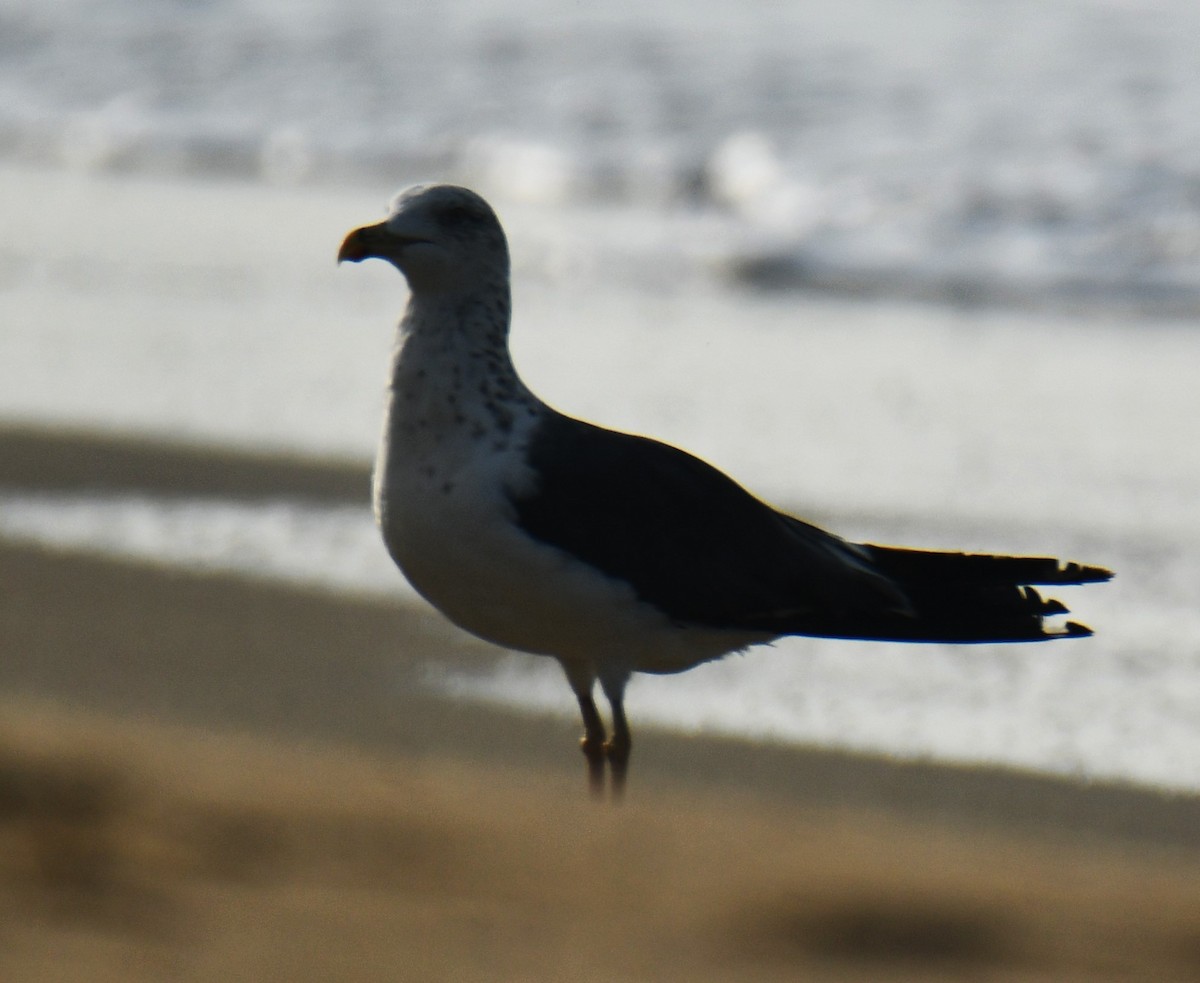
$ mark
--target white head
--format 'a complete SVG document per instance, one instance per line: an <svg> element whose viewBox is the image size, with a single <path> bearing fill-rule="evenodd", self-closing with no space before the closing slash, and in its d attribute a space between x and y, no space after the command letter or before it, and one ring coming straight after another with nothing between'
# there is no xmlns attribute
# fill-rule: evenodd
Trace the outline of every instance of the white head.
<svg viewBox="0 0 1200 983"><path fill-rule="evenodd" d="M419 185L404 190L393 199L387 218L382 223L357 228L348 234L339 249L338 260L356 262L375 257L389 261L404 274L414 295L469 290L482 286L496 287L499 280L507 284L509 264L506 238L494 211L483 198L466 188L450 185Z"/></svg>

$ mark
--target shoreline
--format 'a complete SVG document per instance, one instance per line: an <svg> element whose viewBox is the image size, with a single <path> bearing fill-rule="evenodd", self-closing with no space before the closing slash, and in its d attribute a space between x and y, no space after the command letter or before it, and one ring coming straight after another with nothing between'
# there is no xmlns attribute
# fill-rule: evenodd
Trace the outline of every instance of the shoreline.
<svg viewBox="0 0 1200 983"><path fill-rule="evenodd" d="M0 583L5 595L0 626L9 653L0 664L0 694L93 714L285 741L339 745L387 755L435 757L526 768L584 786L575 719L528 714L442 695L426 681L430 666L479 667L502 657L502 653L461 633L421 606L351 598L217 574L195 574L97 557L0 544ZM629 794L652 788L734 793L785 806L851 809L973 830L1190 850L1200 849L1200 797L1124 784L1087 782L1002 767L905 760L833 749L776 744L711 734L688 735L645 725L640 728Z"/></svg>
<svg viewBox="0 0 1200 983"><path fill-rule="evenodd" d="M545 717L442 696L424 680L429 666L447 664L466 669L494 663L503 653L452 628L431 609L213 573L193 573L119 559L0 542L0 583L5 584L4 631L12 654L0 664L0 692L19 693L99 712L246 730L252 733L315 737L396 753L433 753L512 761L566 775L583 773L574 748L577 725L572 717ZM692 788L727 788L784 801L880 810L980 827L1019 828L1200 848L1200 796L1125 783L1087 781L1006 767L895 759L878 754L770 743L710 734L692 735L640 726L632 786L662 782ZM94 491L239 498L276 497L343 503L365 502L369 486L368 464L180 443L112 432L47 429L0 423L0 488L25 491ZM116 659L139 673L136 688L106 671ZM293 664L307 673L289 681Z"/></svg>
<svg viewBox="0 0 1200 983"><path fill-rule="evenodd" d="M325 503L363 503L369 500L371 462L310 457L207 443L170 440L150 435L0 420L0 490L18 491L125 492L167 496L220 497L243 499L286 497Z"/></svg>
<svg viewBox="0 0 1200 983"><path fill-rule="evenodd" d="M454 699L428 685L431 666L478 667L502 656L418 606L0 542L0 942L0 978L86 983L253 979L348 983L382 979L642 981L845 981L1194 979L1200 951L1199 797L994 768L920 762L639 727L628 793L620 806L588 797L575 719L542 717ZM116 435L52 434L0 427L0 487L196 494L363 497L365 466L185 447Z"/></svg>

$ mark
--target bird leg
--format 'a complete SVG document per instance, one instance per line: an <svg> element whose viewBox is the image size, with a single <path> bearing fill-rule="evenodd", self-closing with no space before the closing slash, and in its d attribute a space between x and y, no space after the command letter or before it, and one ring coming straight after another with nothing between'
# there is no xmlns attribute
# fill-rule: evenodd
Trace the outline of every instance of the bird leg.
<svg viewBox="0 0 1200 983"><path fill-rule="evenodd" d="M604 743L603 749L612 770L612 788L613 798L618 800L623 796L632 744L630 732L622 712L618 713L618 707L614 705L614 732L611 738Z"/></svg>
<svg viewBox="0 0 1200 983"><path fill-rule="evenodd" d="M623 704L623 693L627 679L623 678L618 681L607 681L602 678L601 683L611 708L613 731L612 737L604 742L603 749L604 754L610 764L612 773L612 799L619 801L622 797L624 792L632 743L631 734Z"/></svg>
<svg viewBox="0 0 1200 983"><path fill-rule="evenodd" d="M584 726L584 735L579 744L588 764L588 783L593 796L603 796L605 780L604 776L607 740L604 724L592 695L595 678L591 670L573 663L561 662L563 668L578 702Z"/></svg>
<svg viewBox="0 0 1200 983"><path fill-rule="evenodd" d="M606 751L608 743L601 717L590 692L576 693L584 723L584 735L579 743L587 761L589 786L594 797L603 795L605 781L604 774Z"/></svg>
<svg viewBox="0 0 1200 983"><path fill-rule="evenodd" d="M623 795L631 746L631 735L623 704L623 696L629 673L601 678L601 684L612 711L613 733L611 739L607 736L604 724L593 696L593 690L596 676L591 668L563 661L562 665L579 704L585 732L580 745L587 762L589 786L593 796L600 797L604 794L606 761L612 770L612 798L619 801Z"/></svg>

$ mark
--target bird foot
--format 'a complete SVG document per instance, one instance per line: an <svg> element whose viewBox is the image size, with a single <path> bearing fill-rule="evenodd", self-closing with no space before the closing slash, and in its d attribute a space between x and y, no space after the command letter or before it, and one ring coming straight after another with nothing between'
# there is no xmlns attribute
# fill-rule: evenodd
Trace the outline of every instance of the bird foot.
<svg viewBox="0 0 1200 983"><path fill-rule="evenodd" d="M627 738L623 740L616 736L604 743L604 751L611 770L611 783L612 797L614 801L620 801L624 793L631 749L631 744Z"/></svg>
<svg viewBox="0 0 1200 983"><path fill-rule="evenodd" d="M580 747L587 761L589 788L594 797L603 797L605 788L605 770L607 765L611 772L611 790L613 801L618 801L622 798L625 788L631 745L628 740L616 737L606 740L585 736L580 740Z"/></svg>
<svg viewBox="0 0 1200 983"><path fill-rule="evenodd" d="M580 747L587 761L589 788L593 797L599 798L603 797L605 785L605 764L607 756L606 751L607 741L586 736L580 740Z"/></svg>

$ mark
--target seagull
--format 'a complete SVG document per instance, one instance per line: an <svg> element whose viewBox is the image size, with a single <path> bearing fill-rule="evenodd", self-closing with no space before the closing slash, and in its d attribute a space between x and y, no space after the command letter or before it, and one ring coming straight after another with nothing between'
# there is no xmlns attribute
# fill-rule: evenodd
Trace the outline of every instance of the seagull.
<svg viewBox="0 0 1200 983"><path fill-rule="evenodd" d="M632 743L624 706L625 688L633 673L675 673L788 635L935 643L1023 642L1088 636L1092 630L1071 620L1054 627L1045 619L1068 612L1062 602L1043 598L1033 587L1106 581L1110 570L1049 558L958 553L853 543L767 505L715 467L672 445L565 416L537 398L517 374L508 345L511 309L509 255L505 234L494 211L481 196L463 187L435 184L411 187L394 198L385 221L351 230L340 246L338 262L378 258L393 264L407 279L409 295L392 360L385 423L372 479L375 515L391 557L419 594L460 628L504 648L556 658L579 704L590 786L602 794L608 767L615 796L624 788ZM597 681L611 709L610 737L593 695Z"/></svg>

